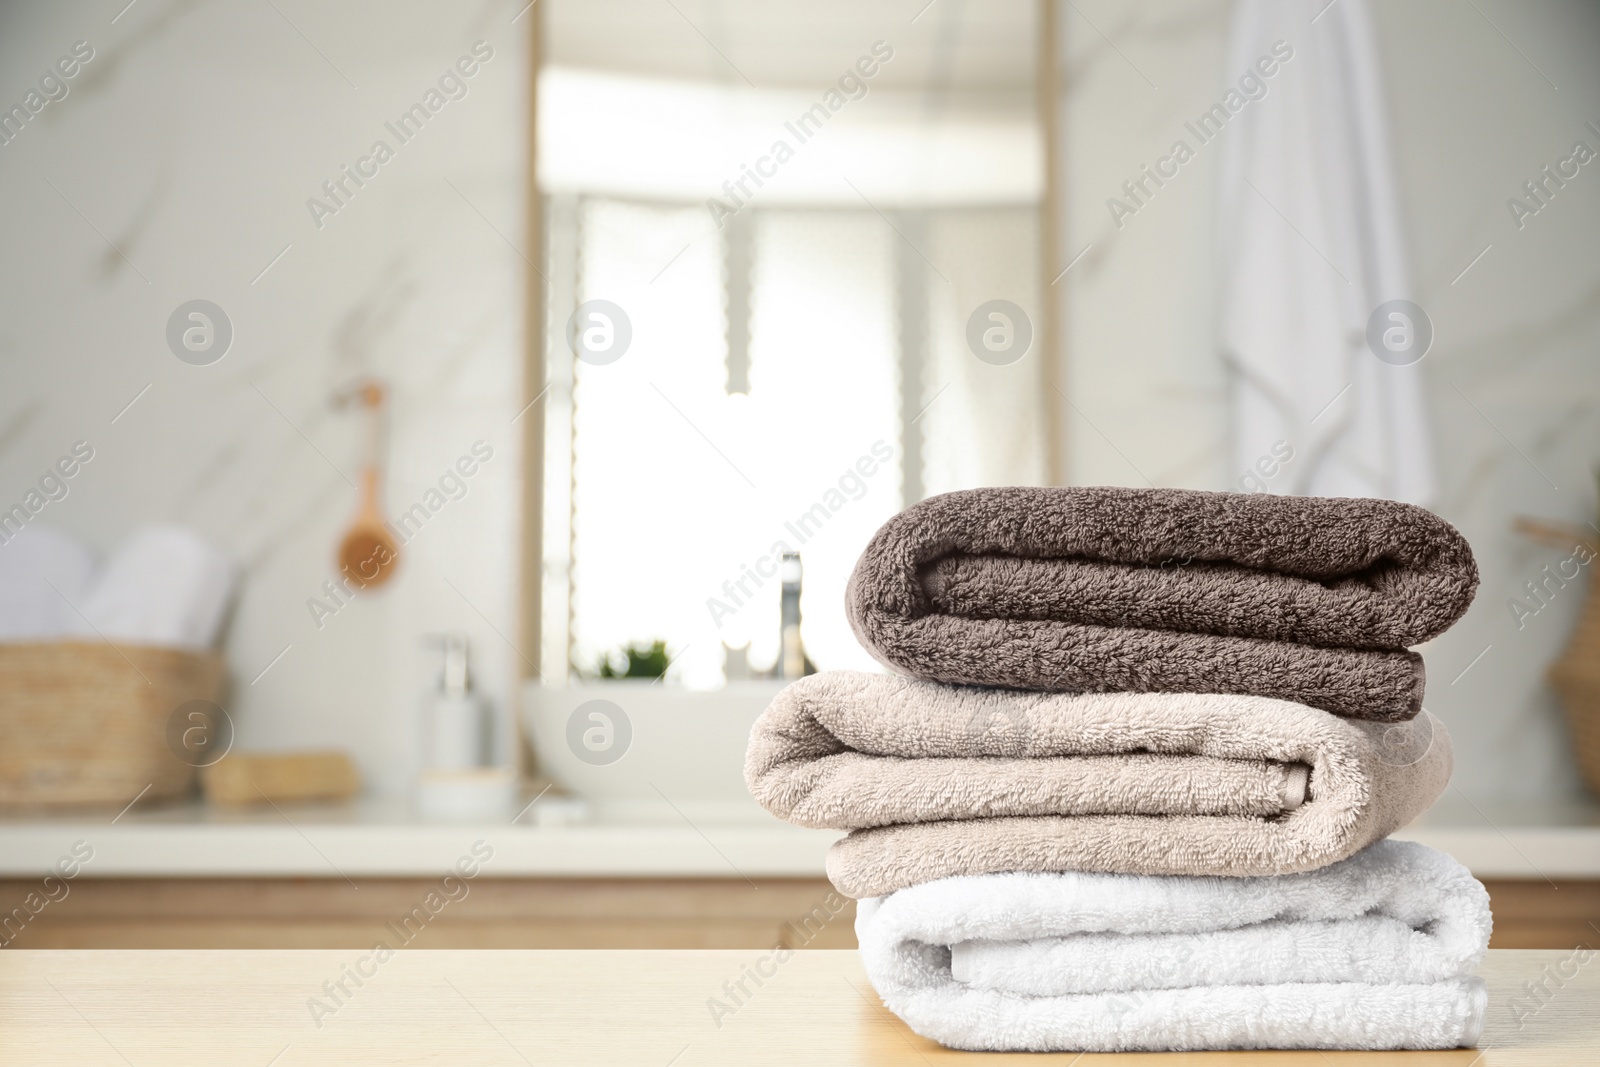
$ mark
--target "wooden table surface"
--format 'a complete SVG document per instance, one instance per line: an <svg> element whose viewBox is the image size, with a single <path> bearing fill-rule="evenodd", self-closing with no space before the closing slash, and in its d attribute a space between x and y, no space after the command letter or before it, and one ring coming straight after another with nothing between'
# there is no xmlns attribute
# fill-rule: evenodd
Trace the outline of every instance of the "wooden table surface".
<svg viewBox="0 0 1600 1067"><path fill-rule="evenodd" d="M194 1064L287 1067L315 1064L591 1064L665 1066L782 1064L865 1065L1072 1063L1076 1054L1027 1057L952 1052L916 1036L885 1010L866 981L854 951L798 951L752 997L715 1021L707 1003L762 954L748 951L400 951L381 964L352 951L8 951L0 952L0 1064L159 1067ZM1491 993L1483 1050L1413 1053L1284 1052L1165 1054L1158 1061L1171 1064L1313 1064L1330 1067L1385 1063L1495 1067L1600 1064L1600 965L1594 952L1494 951L1482 969ZM323 989L357 965L372 976L343 982L352 995L332 1000ZM1530 981L1549 990L1536 1001L1525 990ZM1081 1056L1085 1067L1114 1057ZM324 998L314 1019L311 997Z"/></svg>

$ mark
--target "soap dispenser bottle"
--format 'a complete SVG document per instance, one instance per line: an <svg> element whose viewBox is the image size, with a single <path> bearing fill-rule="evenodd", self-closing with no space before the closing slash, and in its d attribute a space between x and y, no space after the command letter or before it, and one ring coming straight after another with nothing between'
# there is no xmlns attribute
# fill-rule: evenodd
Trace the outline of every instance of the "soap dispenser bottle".
<svg viewBox="0 0 1600 1067"><path fill-rule="evenodd" d="M425 736L425 766L435 770L461 770L485 766L488 761L487 743L488 733L486 707L472 690L469 661L469 640L465 633L453 632L429 638L431 643L442 648L443 662L436 689L431 698Z"/></svg>

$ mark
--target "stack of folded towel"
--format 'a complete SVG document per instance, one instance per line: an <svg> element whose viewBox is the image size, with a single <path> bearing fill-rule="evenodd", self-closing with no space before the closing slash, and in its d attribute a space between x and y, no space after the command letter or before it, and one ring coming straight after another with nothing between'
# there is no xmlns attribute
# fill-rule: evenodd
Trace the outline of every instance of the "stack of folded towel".
<svg viewBox="0 0 1600 1067"><path fill-rule="evenodd" d="M1422 709L1423 661L1410 647L1443 632L1469 607L1478 579L1468 544L1449 524L1422 509L1387 501L1108 488L1001 488L950 493L909 507L877 533L855 568L845 605L862 644L900 676L830 671L788 686L753 728L745 775L754 797L775 814L799 825L850 831L829 853L828 874L840 891L859 900L857 930L868 975L888 1006L918 1032L955 1048L1032 1051L1248 1048L1450 1048L1477 1040L1487 995L1472 973L1487 947L1490 919L1485 889L1448 855L1384 837L1424 812L1448 784L1452 753L1442 725Z"/></svg>

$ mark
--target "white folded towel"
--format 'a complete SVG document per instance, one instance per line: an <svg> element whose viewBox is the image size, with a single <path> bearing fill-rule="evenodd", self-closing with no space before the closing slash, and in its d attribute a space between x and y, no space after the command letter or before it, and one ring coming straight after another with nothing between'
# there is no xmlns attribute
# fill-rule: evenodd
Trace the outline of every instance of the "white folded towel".
<svg viewBox="0 0 1600 1067"><path fill-rule="evenodd" d="M137 644L203 650L215 645L236 579L236 566L228 556L189 530L174 526L152 526L136 531L112 552L80 606L84 618L72 617L74 633Z"/></svg>
<svg viewBox="0 0 1600 1067"><path fill-rule="evenodd" d="M1017 873L946 878L859 903L856 927L866 973L887 1005L920 1034L960 1050L1103 1051L1265 1048L1418 1049L1470 1046L1481 1034L1487 993L1473 972L1487 948L1491 923L1487 893L1462 865L1441 852L1410 842L1384 840L1337 864L1297 875L1239 878L1061 873Z"/></svg>

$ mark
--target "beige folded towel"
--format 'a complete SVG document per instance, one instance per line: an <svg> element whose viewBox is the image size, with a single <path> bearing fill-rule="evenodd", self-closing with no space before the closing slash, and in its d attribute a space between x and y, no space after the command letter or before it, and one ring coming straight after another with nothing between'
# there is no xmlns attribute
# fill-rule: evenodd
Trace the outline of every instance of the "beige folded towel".
<svg viewBox="0 0 1600 1067"><path fill-rule="evenodd" d="M1445 788L1452 764L1448 736L1431 714L1398 726L1347 719L1304 705L1256 696L1173 693L1057 694L954 686L884 675L833 671L802 679L783 691L752 729L745 778L754 797L775 814L799 825L852 830L829 851L828 873L841 892L853 897L875 896L956 874L1077 870L1120 873L1249 876L1310 870L1346 857L1419 816Z"/></svg>

